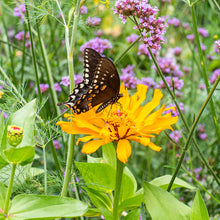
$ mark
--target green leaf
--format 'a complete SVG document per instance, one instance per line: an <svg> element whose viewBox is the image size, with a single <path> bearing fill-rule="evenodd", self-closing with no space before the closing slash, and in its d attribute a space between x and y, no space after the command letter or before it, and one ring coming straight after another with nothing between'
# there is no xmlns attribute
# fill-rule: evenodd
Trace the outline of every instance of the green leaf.
<svg viewBox="0 0 220 220"><path fill-rule="evenodd" d="M133 210L126 215L124 219L125 220L139 220L140 219L140 215L141 211L140 209L137 209Z"/></svg>
<svg viewBox="0 0 220 220"><path fill-rule="evenodd" d="M1 150L5 149L10 146L7 141L7 126L10 125L15 125L21 127L23 127L23 138L22 142L16 147L25 146L33 146L34 144L34 126L37 108L36 101L36 99L34 99L34 100L28 103L22 108L15 112L10 115L7 121L7 123L5 127L4 134L2 140L2 146L3 146Z"/></svg>
<svg viewBox="0 0 220 220"><path fill-rule="evenodd" d="M166 175L156 178L150 182L152 184L156 186L158 186L164 189L167 189L168 186L172 177L171 175ZM174 182L172 186L172 190L173 189L177 188L182 187L190 189L194 189L196 188L192 186L186 182L182 180L177 177L176 177Z"/></svg>
<svg viewBox="0 0 220 220"><path fill-rule="evenodd" d="M78 200L69 198L65 198L57 196L51 196L27 194L26 195L22 194L17 196L12 200L11 205L9 212L9 216L10 214L16 218L27 219L37 219L48 218L69 217L75 217L83 215L87 210L88 206L84 203Z"/></svg>
<svg viewBox="0 0 220 220"><path fill-rule="evenodd" d="M31 146L27 146L18 148L12 147L10 147L5 150L4 149L4 154L8 161L12 163L18 164L20 163L24 163L21 165L24 165L33 161L35 153L35 148Z"/></svg>
<svg viewBox="0 0 220 220"><path fill-rule="evenodd" d="M190 218L190 211L191 211L190 207L189 207L184 204L180 202L173 196L168 192L161 188L153 185L147 182L143 182L144 196L144 202L148 211L153 219L156 220L162 220L160 219L167 220L171 220L175 219L182 220L189 220Z"/></svg>
<svg viewBox="0 0 220 220"><path fill-rule="evenodd" d="M142 193L143 194L139 194L131 198L129 198L125 200L119 205L119 209L121 212L124 211L130 210L135 208L140 207L141 204L144 200L144 194Z"/></svg>
<svg viewBox="0 0 220 220"><path fill-rule="evenodd" d="M87 163L77 162L76 165L80 171L88 187L99 191L103 191L107 193L111 193L112 190L114 190L115 184L115 178L116 172L114 168L107 164L103 163ZM122 199L123 200L134 196L135 186L131 177L124 173L123 175L121 191Z"/></svg>
<svg viewBox="0 0 220 220"><path fill-rule="evenodd" d="M88 208L87 212L84 214L83 215L83 216L90 217L96 217L101 215L100 210L96 208Z"/></svg>
<svg viewBox="0 0 220 220"><path fill-rule="evenodd" d="M109 210L113 209L112 208L112 204L110 199L108 195L105 193L89 188L85 188L86 192L87 190L88 195L90 198L94 206L98 208L105 208Z"/></svg>
<svg viewBox="0 0 220 220"><path fill-rule="evenodd" d="M106 163L110 165L114 168L116 168L116 152L114 146L112 142L111 142L107 144L102 146L102 148L103 158Z"/></svg>
<svg viewBox="0 0 220 220"><path fill-rule="evenodd" d="M4 209L5 200L6 196L7 189L4 185L4 184L0 182L0 209Z"/></svg>
<svg viewBox="0 0 220 220"><path fill-rule="evenodd" d="M209 220L209 215L205 204L202 198L199 190L197 190L196 196L195 196L191 210L191 218L189 219L194 220Z"/></svg>
<svg viewBox="0 0 220 220"><path fill-rule="evenodd" d="M0 169L1 169L9 164L8 161L6 161L0 154Z"/></svg>

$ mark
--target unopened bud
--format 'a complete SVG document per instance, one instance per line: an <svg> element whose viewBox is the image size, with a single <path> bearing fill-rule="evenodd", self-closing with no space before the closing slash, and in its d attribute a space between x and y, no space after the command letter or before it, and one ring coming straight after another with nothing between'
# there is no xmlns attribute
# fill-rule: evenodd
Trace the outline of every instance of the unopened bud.
<svg viewBox="0 0 220 220"><path fill-rule="evenodd" d="M23 129L24 128L13 125L9 125L7 128L7 139L10 145L11 145L15 147L20 144L23 138Z"/></svg>

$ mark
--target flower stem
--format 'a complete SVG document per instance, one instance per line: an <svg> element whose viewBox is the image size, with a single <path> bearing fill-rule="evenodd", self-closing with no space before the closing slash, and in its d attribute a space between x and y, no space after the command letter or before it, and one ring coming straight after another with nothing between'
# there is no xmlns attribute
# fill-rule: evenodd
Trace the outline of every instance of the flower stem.
<svg viewBox="0 0 220 220"><path fill-rule="evenodd" d="M4 214L6 214L7 216L8 212L9 206L11 194L13 183L15 173L16 167L17 164L12 164L12 167L10 179L7 192L5 203L4 210Z"/></svg>
<svg viewBox="0 0 220 220"><path fill-rule="evenodd" d="M47 167L46 152L46 148L45 150L46 146L44 145L42 146L43 150L43 154L44 168L44 187L45 195L47 195Z"/></svg>
<svg viewBox="0 0 220 220"><path fill-rule="evenodd" d="M70 92L71 94L74 87L74 70L73 55L75 46L75 41L77 30L78 19L79 13L79 9L81 0L77 0L76 6L74 14L74 18L72 30L71 42L70 44L69 37L69 25L66 24L61 8L58 1L56 1L59 8L61 12L61 15L63 19L65 26L65 37L67 54L68 66L70 82ZM74 153L75 136L74 135L70 135L70 140L68 148L67 162L66 167L64 181L62 190L61 195L63 197L67 195L67 192L70 178L73 161ZM69 21L68 20L68 24L71 22ZM71 8L70 11L72 10Z"/></svg>
<svg viewBox="0 0 220 220"><path fill-rule="evenodd" d="M198 50L199 52L199 56L202 68L203 77L205 82L207 94L210 93L210 86L209 84L207 72L204 58L200 43L199 36L198 32L197 23L194 6L192 4L191 9L192 16L194 31L195 37L197 45ZM220 128L218 123L217 116L213 100L212 101L212 97L210 100L210 107L212 115L213 120L215 127L218 140L219 144L220 142ZM220 148L218 148L217 156L218 155L220 154Z"/></svg>
<svg viewBox="0 0 220 220"><path fill-rule="evenodd" d="M141 36L139 36L134 42L133 41L131 45L129 45L129 46L123 53L119 55L120 56L116 58L114 62L114 64L117 64L127 53L141 38Z"/></svg>
<svg viewBox="0 0 220 220"><path fill-rule="evenodd" d="M185 144L184 147L183 152L179 161L178 162L177 166L171 180L167 189L167 191L170 191L173 183L181 166L183 160L186 152L189 146L190 141L192 137L193 133L200 118L206 106L211 98L211 97L217 86L219 81L220 81L220 74L216 81L208 96L205 101L200 110L191 128ZM219 185L220 185L220 181L219 180L213 172L212 174L215 178L218 184ZM207 167L207 164L206 165Z"/></svg>
<svg viewBox="0 0 220 220"><path fill-rule="evenodd" d="M120 194L121 185L123 174L124 164L119 160L117 159L116 176L115 189L114 193L113 210L113 220L119 220L120 218L118 211L118 209Z"/></svg>

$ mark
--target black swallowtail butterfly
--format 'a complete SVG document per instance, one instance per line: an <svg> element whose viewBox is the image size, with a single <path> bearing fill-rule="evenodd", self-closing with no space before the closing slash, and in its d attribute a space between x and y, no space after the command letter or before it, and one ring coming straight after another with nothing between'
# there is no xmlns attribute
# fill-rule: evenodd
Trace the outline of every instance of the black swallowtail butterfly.
<svg viewBox="0 0 220 220"><path fill-rule="evenodd" d="M84 51L84 72L83 81L75 86L73 93L69 95L69 101L62 103L58 103L58 105L65 105L74 112L78 114L85 112L91 109L96 105L101 104L96 111L96 113L100 112L110 104L116 103L121 96L122 98L122 94L119 94L120 84L120 79L116 68L111 60L105 57L102 57L99 53L94 50L90 48L86 48Z"/></svg>

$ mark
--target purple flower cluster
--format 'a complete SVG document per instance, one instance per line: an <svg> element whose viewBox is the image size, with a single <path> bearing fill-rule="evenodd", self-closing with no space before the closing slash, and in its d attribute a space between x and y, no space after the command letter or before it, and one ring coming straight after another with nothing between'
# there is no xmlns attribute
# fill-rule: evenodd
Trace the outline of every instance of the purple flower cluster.
<svg viewBox="0 0 220 220"><path fill-rule="evenodd" d="M179 90L183 87L184 83L182 79L180 79L177 77L172 77L168 76L164 78L166 79L166 81L172 91L173 90L173 86L176 90ZM159 88L165 88L165 85L163 81L161 80L159 83Z"/></svg>
<svg viewBox="0 0 220 220"><path fill-rule="evenodd" d="M140 44L138 49L138 53L136 53L140 56L141 55L147 55L149 59L152 59L147 47L145 44ZM159 52L158 50L152 49L151 48L152 53L156 56L158 56Z"/></svg>
<svg viewBox="0 0 220 220"><path fill-rule="evenodd" d="M205 181L205 177L204 179L202 172L203 171L202 167L197 168L193 169L194 170L189 172L193 175L195 175L195 179L198 181L200 181L204 182ZM189 182L193 182L193 179L191 178L190 177Z"/></svg>
<svg viewBox="0 0 220 220"><path fill-rule="evenodd" d="M60 84L65 86L68 87L70 85L69 76L63 76L61 81ZM83 78L81 74L77 74L75 75L74 76L74 83L77 84L83 81Z"/></svg>
<svg viewBox="0 0 220 220"><path fill-rule="evenodd" d="M208 139L207 135L205 131L205 125L203 124L198 124L198 128L197 131L198 135L201 140L207 140Z"/></svg>
<svg viewBox="0 0 220 220"><path fill-rule="evenodd" d="M23 4L19 5L19 6L14 8L14 12L13 15L20 18L20 21L23 22L23 16L25 13L26 9L24 4Z"/></svg>
<svg viewBox="0 0 220 220"><path fill-rule="evenodd" d="M139 80L136 76L135 78L135 74L133 70L134 69L134 65L128 65L127 67L123 69L123 68L121 69L122 75L121 74L120 78L124 83L125 87L127 87L129 89L135 89L138 83L139 85L140 81Z"/></svg>
<svg viewBox="0 0 220 220"><path fill-rule="evenodd" d="M41 93L42 93L46 92L49 88L49 85L47 84L40 84L40 89ZM36 86L35 89L37 95L38 93L37 87Z"/></svg>
<svg viewBox="0 0 220 220"><path fill-rule="evenodd" d="M156 18L158 11L159 11L157 7L152 7L149 3L148 5L148 0L139 0L141 1L133 0L117 0L115 4L116 8L114 12L119 15L119 18L121 18L123 23L125 23L127 18L130 16L134 16L138 18L138 23L139 21L138 28L137 26L133 27L136 29L140 29L142 33L143 37L143 41L147 46L156 50L160 50L162 45L165 41L164 35L166 31L167 23L165 22L165 18L161 17Z"/></svg>
<svg viewBox="0 0 220 220"><path fill-rule="evenodd" d="M175 111L172 109L167 110L162 113L167 114L171 112L171 115L174 117L179 115L178 109L177 109L175 104L168 104L170 105L166 106L166 110L167 109L171 107L174 107L175 109ZM181 101L181 103L179 103L179 107L182 112L184 109L184 105Z"/></svg>
<svg viewBox="0 0 220 220"><path fill-rule="evenodd" d="M215 69L212 76L210 76L209 80L211 84L214 84L220 74L220 69L216 69L216 71Z"/></svg>
<svg viewBox="0 0 220 220"><path fill-rule="evenodd" d="M95 38L87 42L83 45L80 47L80 51L83 52L85 48L91 48L95 50L99 53L103 53L105 49L110 49L112 48L112 44L106 39L102 39L98 37Z"/></svg>
<svg viewBox="0 0 220 220"><path fill-rule="evenodd" d="M177 130L173 130L175 131L172 131L169 135L170 138L175 142L179 144L180 143L180 139L182 138L181 132Z"/></svg>
<svg viewBox="0 0 220 220"><path fill-rule="evenodd" d="M55 91L61 92L62 91L60 86L59 83L55 83L54 86Z"/></svg>
<svg viewBox="0 0 220 220"><path fill-rule="evenodd" d="M15 38L19 41L24 41L24 36L25 32L23 31L20 32L15 35ZM25 47L30 48L31 47L31 43L32 42L28 41L25 43ZM26 39L30 39L30 35L28 31L26 34Z"/></svg>
<svg viewBox="0 0 220 220"><path fill-rule="evenodd" d="M82 5L80 9L79 14L83 15L81 14L87 14L87 7L83 5Z"/></svg>
<svg viewBox="0 0 220 220"><path fill-rule="evenodd" d="M206 37L210 36L209 35L208 30L207 30L204 28L198 28L198 32L201 36Z"/></svg>
<svg viewBox="0 0 220 220"><path fill-rule="evenodd" d="M218 41L215 41L215 45L217 46L216 50L219 54L220 52L220 40L216 40Z"/></svg>
<svg viewBox="0 0 220 220"><path fill-rule="evenodd" d="M24 40L24 36L25 32L23 31L20 32L15 35L15 38L19 41L23 41ZM26 39L30 39L30 35L28 31L26 34Z"/></svg>
<svg viewBox="0 0 220 220"><path fill-rule="evenodd" d="M175 56L177 56L177 57L181 55L182 51L182 48L178 47L175 47L173 50Z"/></svg>
<svg viewBox="0 0 220 220"><path fill-rule="evenodd" d="M170 25L173 25L175 27L180 27L181 23L179 19L175 17L174 17L170 19L166 22Z"/></svg>
<svg viewBox="0 0 220 220"><path fill-rule="evenodd" d="M136 39L138 39L139 36L136 34L131 34L131 36L126 37L126 39L129 43L133 43Z"/></svg>
<svg viewBox="0 0 220 220"><path fill-rule="evenodd" d="M59 141L57 140L53 140L53 143L56 150L60 149L61 147L61 145Z"/></svg>
<svg viewBox="0 0 220 220"><path fill-rule="evenodd" d="M155 89L157 86L157 85L153 78L149 77L143 77L142 76L141 81L140 83L145 85L149 87L150 88L151 88Z"/></svg>
<svg viewBox="0 0 220 220"><path fill-rule="evenodd" d="M101 22L101 18L95 17L90 17L90 15L87 19L86 24L88 26L99 26Z"/></svg>
<svg viewBox="0 0 220 220"><path fill-rule="evenodd" d="M0 109L0 114L2 112L3 114L3 118L8 118L8 116L3 110L3 113Z"/></svg>
<svg viewBox="0 0 220 220"><path fill-rule="evenodd" d="M161 70L164 75L168 75L176 77L181 77L183 76L183 72L180 69L179 65L176 64L175 59L168 57L158 57L158 63ZM156 71L157 70L155 65L153 65L153 67Z"/></svg>

